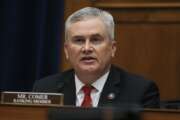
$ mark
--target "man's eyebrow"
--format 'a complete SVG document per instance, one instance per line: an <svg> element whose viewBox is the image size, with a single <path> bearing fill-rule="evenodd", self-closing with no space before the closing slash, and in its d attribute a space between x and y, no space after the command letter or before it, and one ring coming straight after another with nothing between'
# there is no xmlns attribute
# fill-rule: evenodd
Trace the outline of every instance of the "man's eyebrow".
<svg viewBox="0 0 180 120"><path fill-rule="evenodd" d="M72 36L73 39L80 38L85 38L83 36L79 35L74 35L76 36Z"/></svg>

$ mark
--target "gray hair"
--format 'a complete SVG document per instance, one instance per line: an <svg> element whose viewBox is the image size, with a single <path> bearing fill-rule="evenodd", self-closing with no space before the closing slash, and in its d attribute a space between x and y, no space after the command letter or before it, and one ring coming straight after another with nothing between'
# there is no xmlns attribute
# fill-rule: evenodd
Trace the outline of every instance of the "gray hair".
<svg viewBox="0 0 180 120"><path fill-rule="evenodd" d="M86 20L90 18L92 18L99 17L105 25L109 36L111 40L114 40L114 21L112 15L106 11L96 8L92 7L87 7L83 8L75 12L67 18L66 22L65 23L65 38L67 41L67 35L68 29L70 26L72 24L79 21Z"/></svg>

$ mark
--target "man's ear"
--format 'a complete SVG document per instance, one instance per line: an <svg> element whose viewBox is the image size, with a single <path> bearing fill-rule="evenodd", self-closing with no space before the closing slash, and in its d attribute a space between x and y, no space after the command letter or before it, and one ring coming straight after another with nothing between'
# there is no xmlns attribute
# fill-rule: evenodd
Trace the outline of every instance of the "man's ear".
<svg viewBox="0 0 180 120"><path fill-rule="evenodd" d="M116 48L117 50L116 45L116 41L114 39L112 42L112 57L114 57L116 52Z"/></svg>
<svg viewBox="0 0 180 120"><path fill-rule="evenodd" d="M65 56L67 60L69 59L68 48L68 47L67 43L64 43L64 50Z"/></svg>

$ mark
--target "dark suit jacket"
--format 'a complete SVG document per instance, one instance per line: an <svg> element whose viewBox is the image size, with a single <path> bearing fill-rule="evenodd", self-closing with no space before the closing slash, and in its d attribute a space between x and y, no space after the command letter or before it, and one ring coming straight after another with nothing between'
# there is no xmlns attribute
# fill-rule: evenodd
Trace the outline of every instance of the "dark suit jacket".
<svg viewBox="0 0 180 120"><path fill-rule="evenodd" d="M112 66L110 70L110 73L104 87L99 100L98 106L113 105L127 105L134 104L138 105L142 107L159 107L159 101L160 103L158 89L154 82L149 80L145 80L145 79L139 76L128 73L121 69L114 66ZM61 74L59 74L47 77L43 79L36 81L34 85L33 91L38 92L52 92L59 93L59 92L64 94L64 104L67 105L75 105L76 96L75 92L75 90L74 70L70 70L66 71ZM113 94L114 98L109 96Z"/></svg>

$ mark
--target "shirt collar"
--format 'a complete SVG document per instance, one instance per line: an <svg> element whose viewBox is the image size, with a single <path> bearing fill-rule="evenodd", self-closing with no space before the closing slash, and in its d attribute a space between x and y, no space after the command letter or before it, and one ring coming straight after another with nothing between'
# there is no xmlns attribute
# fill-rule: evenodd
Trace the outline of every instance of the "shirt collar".
<svg viewBox="0 0 180 120"><path fill-rule="evenodd" d="M91 85L95 88L97 88L95 89L99 92L101 92L108 77L109 73L109 71L107 72L98 79ZM75 75L75 79L76 93L77 95L81 90L81 89L85 84L80 81L76 74Z"/></svg>
<svg viewBox="0 0 180 120"><path fill-rule="evenodd" d="M76 74L75 75L75 80L76 92L76 96L80 91L81 89L85 84L80 81Z"/></svg>

